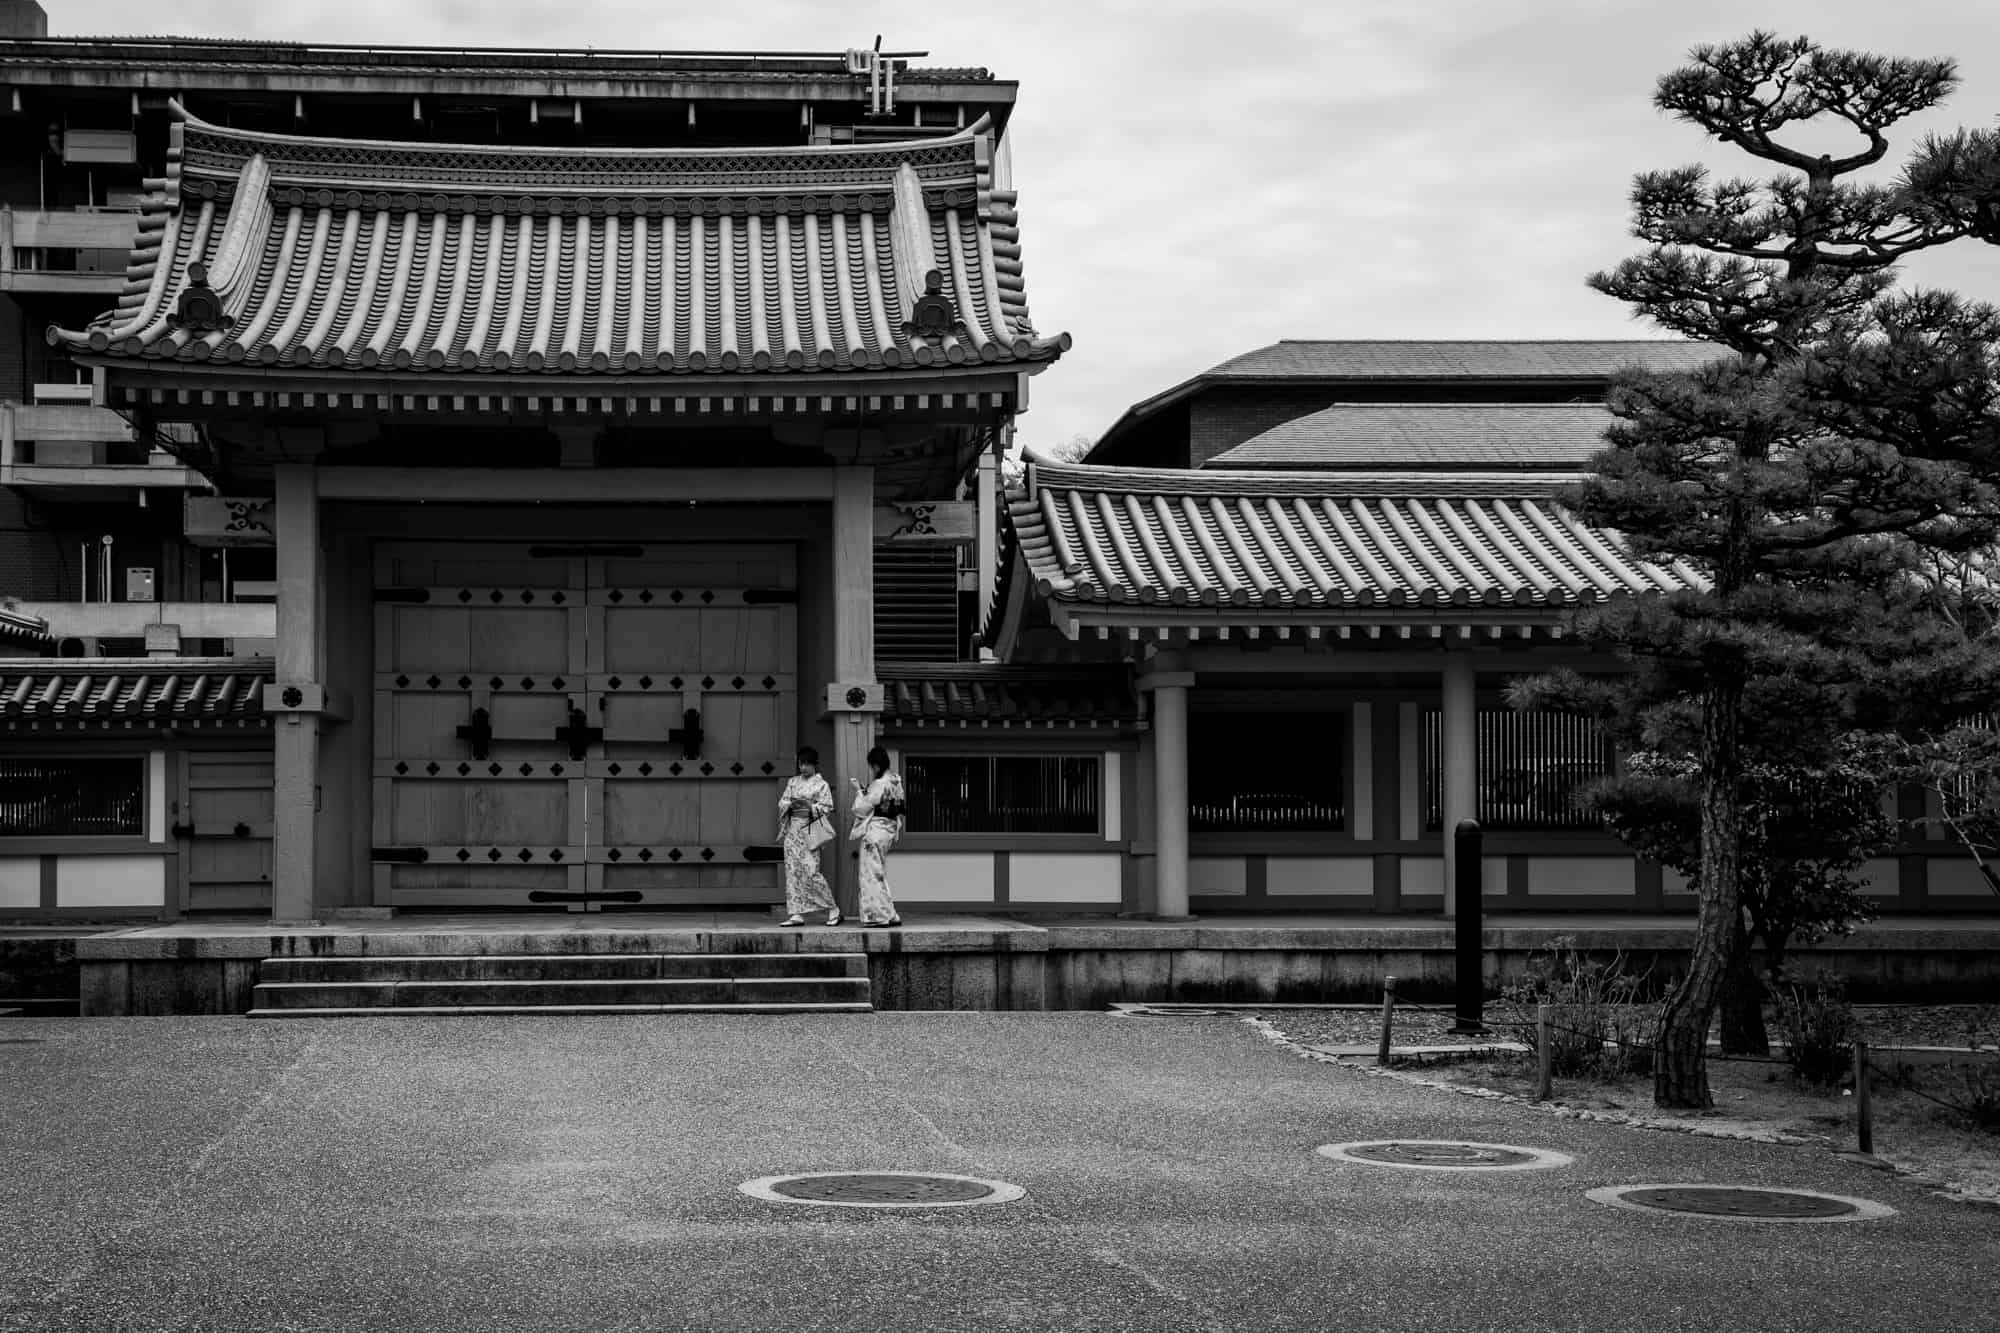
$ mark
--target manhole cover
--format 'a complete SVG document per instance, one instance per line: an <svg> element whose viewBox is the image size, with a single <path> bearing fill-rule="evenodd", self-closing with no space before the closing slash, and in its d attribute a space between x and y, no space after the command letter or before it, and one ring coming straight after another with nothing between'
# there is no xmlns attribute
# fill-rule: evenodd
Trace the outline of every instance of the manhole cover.
<svg viewBox="0 0 2000 1333"><path fill-rule="evenodd" d="M766 1177L742 1183L740 1191L767 1201L847 1207L890 1209L953 1207L1011 1202L1025 1196L1021 1187L999 1181L939 1173L882 1171L874 1172L825 1172Z"/></svg>
<svg viewBox="0 0 2000 1333"><path fill-rule="evenodd" d="M1380 1166L1433 1170L1511 1171L1541 1169L1568 1165L1574 1160L1564 1153L1512 1145L1455 1141L1390 1140L1324 1145L1315 1150L1321 1155L1337 1160Z"/></svg>
<svg viewBox="0 0 2000 1333"><path fill-rule="evenodd" d="M1868 1220L1893 1215L1893 1208L1867 1200L1812 1191L1731 1185L1652 1184L1587 1190L1587 1196L1597 1202L1638 1211L1659 1212L1717 1220L1824 1223Z"/></svg>

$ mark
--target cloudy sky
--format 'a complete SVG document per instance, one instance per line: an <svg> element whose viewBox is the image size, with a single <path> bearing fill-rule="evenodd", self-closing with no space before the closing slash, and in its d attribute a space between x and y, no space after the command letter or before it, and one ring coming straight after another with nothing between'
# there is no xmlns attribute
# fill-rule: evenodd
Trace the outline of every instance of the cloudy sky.
<svg viewBox="0 0 2000 1333"><path fill-rule="evenodd" d="M884 37L884 49L929 50L931 65L980 65L1021 84L1012 137L1029 297L1040 329L1072 332L1075 349L1038 380L1021 435L1035 447L1101 433L1127 406L1233 354L1283 338L1576 338L1650 336L1621 306L1586 289L1583 275L1628 253L1624 198L1633 171L1702 159L1733 175L1749 164L1651 109L1651 86L1697 42L1729 40L1759 26L1886 54L1957 57L1964 85L1951 102L1903 135L2000 118L2000 48L1989 8L1978 0L1673 0L1235 0L1017 0L1001 5L916 5L904 0L769 0L723 5L629 0L223 0L166 8L140 0L44 0L54 33L157 33L170 14L177 34L339 42L839 51ZM1968 242L1910 265L1906 278L2000 301L2000 249Z"/></svg>

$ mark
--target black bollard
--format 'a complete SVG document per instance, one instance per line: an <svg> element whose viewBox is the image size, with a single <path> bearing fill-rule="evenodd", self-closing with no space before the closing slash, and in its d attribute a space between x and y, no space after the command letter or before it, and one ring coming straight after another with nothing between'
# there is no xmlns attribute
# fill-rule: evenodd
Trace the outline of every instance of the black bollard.
<svg viewBox="0 0 2000 1333"><path fill-rule="evenodd" d="M1455 874L1454 892L1456 923L1455 989L1456 1032L1465 1033L1484 1032L1483 1011L1482 891L1483 871L1482 851L1483 835L1476 820L1461 821L1454 830Z"/></svg>

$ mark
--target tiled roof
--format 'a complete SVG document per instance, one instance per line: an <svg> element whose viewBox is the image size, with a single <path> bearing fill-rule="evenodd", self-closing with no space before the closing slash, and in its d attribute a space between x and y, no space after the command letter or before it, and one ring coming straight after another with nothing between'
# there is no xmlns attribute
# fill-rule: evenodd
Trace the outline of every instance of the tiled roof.
<svg viewBox="0 0 2000 1333"><path fill-rule="evenodd" d="M0 727L75 725L83 726L236 725L263 721L262 689L272 679L271 659L236 658L114 659L29 660L14 664L0 659Z"/></svg>
<svg viewBox="0 0 2000 1333"><path fill-rule="evenodd" d="M82 330L50 329L50 341L107 357L394 373L539 372L634 374L852 371L1050 361L1069 345L1068 336L1038 337L1027 317L1013 192L993 189L991 134L983 121L950 138L868 145L758 149L565 149L392 143L305 138L225 129L191 119L175 125L168 173L145 208L120 305ZM227 326L181 319L198 261Z"/></svg>
<svg viewBox="0 0 2000 1333"><path fill-rule="evenodd" d="M1580 469L1603 445L1602 433L1612 419L1607 409L1594 405L1341 403L1280 425L1208 460L1203 466L1213 469L1523 469L1552 471Z"/></svg>
<svg viewBox="0 0 2000 1333"><path fill-rule="evenodd" d="M1234 357L1204 372L1204 378L1428 379L1605 378L1634 365L1658 371L1689 370L1721 355L1720 349L1686 340L1650 340L1536 341L1382 341L1286 340Z"/></svg>
<svg viewBox="0 0 2000 1333"><path fill-rule="evenodd" d="M1684 565L1664 568L1633 559L1614 536L1578 521L1550 500L1563 475L1438 475L1182 472L1035 463L1022 489L1009 492L1009 513L1039 595L1078 611L1124 606L1251 609L1311 616L1367 609L1445 607L1524 608L1540 612L1619 596L1698 587L1698 577Z"/></svg>
<svg viewBox="0 0 2000 1333"><path fill-rule="evenodd" d="M37 645L50 643L51 639L45 620L0 607L0 639Z"/></svg>
<svg viewBox="0 0 2000 1333"><path fill-rule="evenodd" d="M1056 669L963 663L886 665L877 669L885 690L885 726L1052 727L1126 725L1139 720L1139 704L1127 671L1122 667L1066 666Z"/></svg>

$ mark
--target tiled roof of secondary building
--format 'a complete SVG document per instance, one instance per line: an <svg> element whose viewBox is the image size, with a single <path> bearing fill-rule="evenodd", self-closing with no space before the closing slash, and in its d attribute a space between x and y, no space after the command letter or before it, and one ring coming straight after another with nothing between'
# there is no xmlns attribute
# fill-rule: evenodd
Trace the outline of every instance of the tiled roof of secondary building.
<svg viewBox="0 0 2000 1333"><path fill-rule="evenodd" d="M43 645L52 641L46 620L0 606L0 640L18 642L33 645Z"/></svg>
<svg viewBox="0 0 2000 1333"><path fill-rule="evenodd" d="M1608 410L1593 404L1403 404L1341 403L1282 424L1206 461L1209 469L1418 469L1562 471L1580 469L1604 445L1602 433L1612 419Z"/></svg>
<svg viewBox="0 0 2000 1333"><path fill-rule="evenodd" d="M1555 504L1551 496L1570 476L1558 474L1462 475L1184 472L1036 463L1009 498L1009 512L1037 593L1074 613L1147 607L1158 617L1176 608L1277 612L1335 623L1342 613L1400 608L1519 608L1541 613L1617 597L1698 587L1699 577L1684 565L1665 568L1632 558L1614 535L1585 524Z"/></svg>
<svg viewBox="0 0 2000 1333"><path fill-rule="evenodd" d="M1436 380L1565 378L1604 379L1633 366L1665 371L1688 370L1715 358L1721 351L1709 345L1682 340L1285 340L1229 359L1203 373L1203 379L1368 379L1399 378Z"/></svg>
<svg viewBox="0 0 2000 1333"><path fill-rule="evenodd" d="M974 663L883 665L877 669L884 688L885 725L920 727L1054 727L1130 725L1140 718L1139 702L1126 668L1083 665L1043 668Z"/></svg>
<svg viewBox="0 0 2000 1333"><path fill-rule="evenodd" d="M266 722L261 693L272 678L273 663L267 658L49 659L11 663L0 659L0 729L81 727L86 728L147 728L159 726L250 725Z"/></svg>
<svg viewBox="0 0 2000 1333"><path fill-rule="evenodd" d="M883 144L757 149L566 149L348 141L233 131L191 119L176 125L168 176L154 184L118 307L81 330L50 329L50 341L115 360L152 359L383 373L774 374L1047 362L1068 346L1068 336L1039 337L1027 315L1013 192L993 189L992 140L983 122L949 138Z"/></svg>

